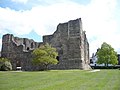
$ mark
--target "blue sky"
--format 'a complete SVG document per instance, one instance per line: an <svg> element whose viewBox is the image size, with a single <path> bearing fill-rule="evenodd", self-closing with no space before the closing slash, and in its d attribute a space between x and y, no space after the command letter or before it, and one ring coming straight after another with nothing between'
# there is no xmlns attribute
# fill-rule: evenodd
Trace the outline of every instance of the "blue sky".
<svg viewBox="0 0 120 90"><path fill-rule="evenodd" d="M61 23L66 22L70 20L82 17L83 26L83 30L85 30L89 41L90 47L90 53L96 52L96 49L101 46L102 42L106 42L112 45L119 54L120 52L120 39L119 41L120 35L120 8L119 3L120 5L120 0L0 0L0 47L1 49L2 41L2 35L6 34L7 33L11 33L15 36L23 37L33 39L36 41L42 41L42 36L51 34L55 31L58 24Z"/></svg>

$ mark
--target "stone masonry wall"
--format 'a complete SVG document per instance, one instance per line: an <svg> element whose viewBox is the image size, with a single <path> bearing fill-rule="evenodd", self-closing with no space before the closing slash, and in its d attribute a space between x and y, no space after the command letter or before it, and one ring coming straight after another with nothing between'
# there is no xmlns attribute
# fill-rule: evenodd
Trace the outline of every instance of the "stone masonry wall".
<svg viewBox="0 0 120 90"><path fill-rule="evenodd" d="M49 35L43 36L43 42L35 42L35 41L31 39L14 37L12 34L7 34L3 36L2 43L2 48L1 55L2 57L6 57L10 59L12 63L13 67L13 68L15 71L17 66L21 66L22 68L22 70L37 70L41 67L35 66L33 65L31 61L32 61L32 54L31 54L34 49L39 47L41 45L47 43L51 44L51 45L57 49L59 56L58 54L59 59L59 63L56 65L51 65L50 64L49 69L89 69L89 44L86 36L85 31L82 30L82 23L81 18L74 20L70 20L70 21L65 23L61 23L57 26L57 30L51 35Z"/></svg>
<svg viewBox="0 0 120 90"><path fill-rule="evenodd" d="M56 31L55 31L53 35L51 35L43 36L43 41L44 43L48 43L52 45L53 47L57 48L57 49L59 56L59 64L55 65L52 65L48 68L53 69L87 69L91 68L89 66L89 44L87 39L86 36L85 32L82 29L82 23L81 19L75 19L77 20L72 20L68 22L59 24Z"/></svg>
<svg viewBox="0 0 120 90"><path fill-rule="evenodd" d="M3 36L2 42L2 46L1 57L5 57L10 59L13 67L13 70L16 70L17 67L22 67L22 70L32 70L37 69L37 67L33 65L31 61L32 61L32 55L31 53L34 49L39 47L42 43L35 42L32 40L25 38L21 38L15 37L11 34L7 34Z"/></svg>

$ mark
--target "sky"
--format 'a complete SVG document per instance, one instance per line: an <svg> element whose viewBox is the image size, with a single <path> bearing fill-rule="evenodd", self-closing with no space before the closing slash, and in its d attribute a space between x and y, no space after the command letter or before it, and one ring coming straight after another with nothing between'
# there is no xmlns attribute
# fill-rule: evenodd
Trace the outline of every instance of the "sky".
<svg viewBox="0 0 120 90"><path fill-rule="evenodd" d="M0 49L2 45L2 36L5 34L9 33L19 37L33 39L38 42L42 42L42 36L52 34L55 30L56 32L56 28L59 23L62 23L79 18L83 19L82 20L83 26L83 30L85 30L89 43L90 47L90 56L91 54L96 52L96 50L100 47L103 42L107 42L109 44L119 53L120 53L120 5L120 0L0 0Z"/></svg>

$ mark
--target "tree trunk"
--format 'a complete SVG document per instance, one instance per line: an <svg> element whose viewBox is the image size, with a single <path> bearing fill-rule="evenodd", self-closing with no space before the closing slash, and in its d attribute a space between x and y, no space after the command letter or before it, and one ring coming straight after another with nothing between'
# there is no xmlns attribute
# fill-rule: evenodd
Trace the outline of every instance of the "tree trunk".
<svg viewBox="0 0 120 90"><path fill-rule="evenodd" d="M108 68L108 64L107 62L107 66Z"/></svg>
<svg viewBox="0 0 120 90"><path fill-rule="evenodd" d="M107 66L106 62L105 64L105 68Z"/></svg>
<svg viewBox="0 0 120 90"><path fill-rule="evenodd" d="M45 70L48 70L48 64L45 64Z"/></svg>

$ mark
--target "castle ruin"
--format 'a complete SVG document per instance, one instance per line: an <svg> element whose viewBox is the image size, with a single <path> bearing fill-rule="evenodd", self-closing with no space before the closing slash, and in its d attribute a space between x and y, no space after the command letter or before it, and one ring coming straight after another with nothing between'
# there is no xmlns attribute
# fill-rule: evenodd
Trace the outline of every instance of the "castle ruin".
<svg viewBox="0 0 120 90"><path fill-rule="evenodd" d="M59 63L56 65L49 65L48 69L88 69L90 68L89 63L89 44L86 36L85 31L82 30L82 22L80 17L79 19L73 20L71 20L65 23L61 23L57 26L57 30L51 35L49 35L43 36L43 42L35 42L35 41L31 39L14 37L12 34L7 34L3 36L2 40L2 44L1 57L5 57L10 59L13 67L13 70L16 70L16 67L22 67L22 70L38 70L40 67L32 64L32 51L36 48L37 48L46 43L49 43L51 46L56 48L58 53Z"/></svg>

